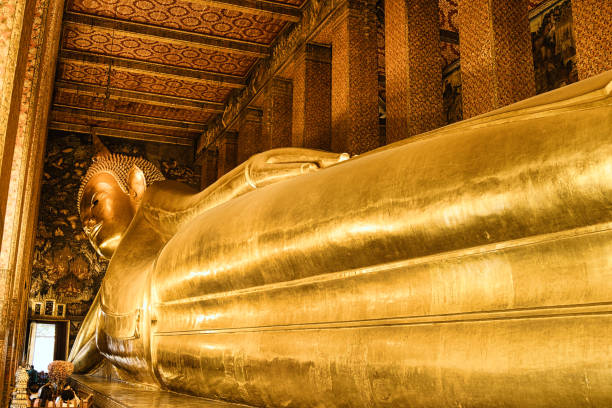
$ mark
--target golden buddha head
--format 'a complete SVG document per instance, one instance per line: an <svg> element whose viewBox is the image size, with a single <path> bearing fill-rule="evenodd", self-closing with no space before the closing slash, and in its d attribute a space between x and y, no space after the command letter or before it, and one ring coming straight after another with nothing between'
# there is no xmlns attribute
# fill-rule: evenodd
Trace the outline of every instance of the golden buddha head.
<svg viewBox="0 0 612 408"><path fill-rule="evenodd" d="M115 154L105 154L107 155L94 157L93 163L88 169L82 180L78 195L77 205L85 233L98 253L105 258L110 259L131 222L147 187L153 183L165 179L160 171L150 162L142 158Z"/></svg>

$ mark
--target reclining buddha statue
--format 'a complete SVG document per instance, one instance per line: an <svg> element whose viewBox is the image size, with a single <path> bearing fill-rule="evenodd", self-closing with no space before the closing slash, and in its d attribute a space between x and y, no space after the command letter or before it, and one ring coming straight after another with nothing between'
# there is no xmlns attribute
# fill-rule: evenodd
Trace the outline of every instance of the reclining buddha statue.
<svg viewBox="0 0 612 408"><path fill-rule="evenodd" d="M147 161L114 155L100 156L85 175L79 196L81 220L92 243L110 262L101 288L70 353L76 372L89 373L107 364L120 379L184 393L264 407L612 407L612 72L349 159L346 155L298 149L273 150L256 155L199 193L167 180Z"/></svg>

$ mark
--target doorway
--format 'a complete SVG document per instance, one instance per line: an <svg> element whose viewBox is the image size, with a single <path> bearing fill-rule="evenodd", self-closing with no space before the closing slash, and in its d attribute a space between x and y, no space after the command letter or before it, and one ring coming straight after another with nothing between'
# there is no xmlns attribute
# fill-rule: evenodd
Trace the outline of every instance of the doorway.
<svg viewBox="0 0 612 408"><path fill-rule="evenodd" d="M68 352L67 348L68 330L68 325L66 321L32 321L29 326L28 357L28 364L33 365L35 370L47 372L47 368L49 363L55 360L66 360Z"/></svg>

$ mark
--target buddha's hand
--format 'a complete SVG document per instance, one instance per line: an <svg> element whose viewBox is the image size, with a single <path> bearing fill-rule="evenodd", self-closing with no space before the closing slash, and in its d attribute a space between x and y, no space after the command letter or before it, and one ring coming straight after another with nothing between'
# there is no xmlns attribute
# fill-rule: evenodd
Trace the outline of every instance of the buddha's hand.
<svg viewBox="0 0 612 408"><path fill-rule="evenodd" d="M256 187L261 187L284 179L319 170L349 159L348 153L341 153L341 154L302 148L282 148L266 151L252 156L247 162L246 170L250 183Z"/></svg>

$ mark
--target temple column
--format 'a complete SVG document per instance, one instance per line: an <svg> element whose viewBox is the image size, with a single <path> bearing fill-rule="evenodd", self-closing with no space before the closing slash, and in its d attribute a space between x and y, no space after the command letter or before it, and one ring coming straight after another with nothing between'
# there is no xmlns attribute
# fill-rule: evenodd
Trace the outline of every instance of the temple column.
<svg viewBox="0 0 612 408"><path fill-rule="evenodd" d="M264 100L262 126L261 147L263 151L275 148L286 147L290 147L292 142L292 106L293 98L292 85L291 81L278 78L273 78L264 90Z"/></svg>
<svg viewBox="0 0 612 408"><path fill-rule="evenodd" d="M218 172L217 169L217 155L216 151L210 150L206 150L203 155L201 167L201 190L202 190L214 183L216 181Z"/></svg>
<svg viewBox="0 0 612 408"><path fill-rule="evenodd" d="M217 178L219 178L237 166L238 162L237 163L238 134L235 132L226 132L223 137L218 143L217 173Z"/></svg>
<svg viewBox="0 0 612 408"><path fill-rule="evenodd" d="M7 206L7 198L19 117L26 65L28 61L28 57L34 14L37 2L36 0L8 0L0 3L0 236L2 232Z"/></svg>
<svg viewBox="0 0 612 408"><path fill-rule="evenodd" d="M238 129L237 164L239 164L250 158L251 156L264 150L262 143L262 111L258 109L248 108L240 122Z"/></svg>
<svg viewBox="0 0 612 408"><path fill-rule="evenodd" d="M375 11L376 0L347 0L335 23L332 45L332 137L331 150L335 152L347 152L351 154L363 153L379 146L378 86L377 57L377 23Z"/></svg>
<svg viewBox="0 0 612 408"><path fill-rule="evenodd" d="M292 102L292 133L291 146L327 150L331 150L331 48L312 44L307 44L296 53L294 64Z"/></svg>
<svg viewBox="0 0 612 408"><path fill-rule="evenodd" d="M612 30L609 28L612 20L612 3L609 1L593 0L571 0L574 36L576 47L577 69L580 80L591 77L612 69Z"/></svg>
<svg viewBox="0 0 612 408"><path fill-rule="evenodd" d="M14 145L12 153L7 200L3 203L6 209L0 254L0 346L0 372L5 380L0 386L0 407L8 402L16 368L21 361L25 341L32 256L36 230L48 117L52 96L64 1L52 0L48 2L37 1L29 24L33 25L30 29L27 40L27 61L22 69L19 88L14 81L11 86L20 93L17 120L9 119L4 142L8 143L11 126L15 126Z"/></svg>
<svg viewBox="0 0 612 408"><path fill-rule="evenodd" d="M442 74L442 66L440 46L438 2L429 0L385 0L385 19L390 23L385 26L386 107L386 141L390 143L440 127L443 123Z"/></svg>
<svg viewBox="0 0 612 408"><path fill-rule="evenodd" d="M535 81L529 24L527 0L508 1L504 0L460 0L458 11L461 62L462 93L464 118L472 117L499 108L535 95Z"/></svg>

